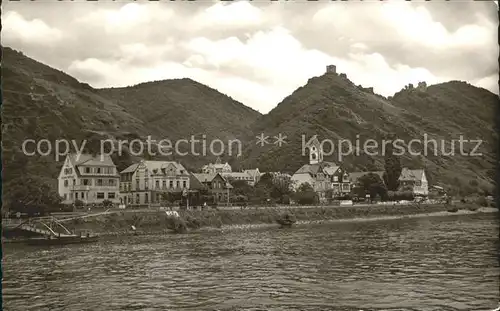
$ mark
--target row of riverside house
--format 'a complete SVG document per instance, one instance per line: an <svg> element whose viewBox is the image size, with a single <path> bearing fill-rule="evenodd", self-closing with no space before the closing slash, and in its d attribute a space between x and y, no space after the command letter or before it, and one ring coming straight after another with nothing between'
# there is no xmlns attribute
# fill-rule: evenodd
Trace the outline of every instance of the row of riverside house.
<svg viewBox="0 0 500 311"><path fill-rule="evenodd" d="M172 161L141 161L131 165L119 173L110 156L106 155L72 154L66 158L58 178L58 191L63 200L63 204L73 204L79 200L86 205L99 205L106 201L116 204L123 204L127 206L143 206L160 205L165 199L165 194L185 195L191 193L209 192L217 202L228 202L232 186L228 180L244 180L250 185L255 185L260 178L261 174L257 168L234 173L228 163L222 164L219 158L214 164L205 165L202 169L202 173L193 173L186 170L182 164Z"/></svg>
<svg viewBox="0 0 500 311"><path fill-rule="evenodd" d="M243 180L252 186L256 184L262 175L258 168L234 173L229 163L222 163L219 157L215 163L202 166L201 173L188 172L181 163L170 161L141 161L131 165L119 173L110 156L105 155L71 154L65 160L58 179L58 190L64 204L72 204L79 200L86 205L101 204L106 200L114 204L123 204L127 206L148 206L161 204L165 198L164 193L179 194L207 192L212 195L215 201L224 203L229 201L232 187L229 180ZM374 173L382 177L383 171L369 172L348 172L342 165L323 160L323 153L319 141L313 140L307 147L309 151L309 162L298 169L290 178L296 190L303 183L310 184L323 203L327 200L327 192L331 190L334 197L341 197L350 193L353 188L357 186L359 178L369 173ZM403 168L400 178L401 186L411 186L415 195L428 196L428 183L424 169L411 170L407 168ZM279 175L283 173L273 173Z"/></svg>
<svg viewBox="0 0 500 311"><path fill-rule="evenodd" d="M359 178L370 173L378 174L383 181L383 171L365 172L348 172L342 165L323 160L323 151L320 143L316 137L305 147L309 150L309 164L305 164L301 167L293 174L292 179L293 184L296 190L302 184L307 183L313 187L314 191L318 194L320 202L325 202L327 199L327 193L331 190L334 197L340 197L345 196L350 193L353 188L359 186L358 182ZM426 175L424 169L413 169L403 168L399 179L401 187L410 187L415 196L427 196L429 192L429 187Z"/></svg>

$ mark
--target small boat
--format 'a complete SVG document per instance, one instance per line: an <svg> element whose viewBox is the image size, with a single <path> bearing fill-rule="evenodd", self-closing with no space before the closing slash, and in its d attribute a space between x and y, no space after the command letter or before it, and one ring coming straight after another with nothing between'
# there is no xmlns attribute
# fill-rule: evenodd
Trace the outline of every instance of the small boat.
<svg viewBox="0 0 500 311"><path fill-rule="evenodd" d="M296 223L296 219L288 214L287 213L284 217L276 220L277 223L281 225L279 226L282 228L288 228L292 226L292 225Z"/></svg>
<svg viewBox="0 0 500 311"><path fill-rule="evenodd" d="M56 237L52 236L41 238L35 238L29 239L25 242L29 245L56 245L79 244L83 244L97 242L100 236L94 235L87 234L89 235L68 235L60 236Z"/></svg>

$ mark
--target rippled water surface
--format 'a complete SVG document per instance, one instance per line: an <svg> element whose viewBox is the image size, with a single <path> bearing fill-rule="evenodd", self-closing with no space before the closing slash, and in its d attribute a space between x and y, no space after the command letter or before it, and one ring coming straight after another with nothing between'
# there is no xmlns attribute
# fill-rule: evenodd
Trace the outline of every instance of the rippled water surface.
<svg viewBox="0 0 500 311"><path fill-rule="evenodd" d="M476 310L490 310L497 306L499 300L498 233L496 215L456 215L446 217L304 226L288 229L261 229L179 235L139 236L107 239L95 244L58 247L37 247L18 245L4 245L3 274L3 310L243 310Z"/></svg>

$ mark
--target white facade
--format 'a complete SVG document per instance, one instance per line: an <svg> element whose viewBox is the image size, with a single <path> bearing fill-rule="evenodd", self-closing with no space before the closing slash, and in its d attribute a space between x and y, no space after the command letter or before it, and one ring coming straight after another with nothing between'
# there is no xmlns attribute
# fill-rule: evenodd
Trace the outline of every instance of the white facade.
<svg viewBox="0 0 500 311"><path fill-rule="evenodd" d="M178 162L166 161L142 161L128 167L120 173L120 181L121 203L129 205L147 205L153 203L162 203L164 193L170 193L174 192L178 193L190 189L190 176L186 169Z"/></svg>
<svg viewBox="0 0 500 311"><path fill-rule="evenodd" d="M112 159L108 156L95 156L84 154L79 155L73 154L67 156L64 163L58 178L58 192L62 199L63 204L73 204L77 200L81 201L85 204L99 204L108 199L113 203L119 203L119 177Z"/></svg>
<svg viewBox="0 0 500 311"><path fill-rule="evenodd" d="M399 179L400 187L403 188L406 186L411 186L413 194L418 195L427 196L429 192L428 186L429 187L427 178L424 169L418 169L412 170L407 168L403 168Z"/></svg>

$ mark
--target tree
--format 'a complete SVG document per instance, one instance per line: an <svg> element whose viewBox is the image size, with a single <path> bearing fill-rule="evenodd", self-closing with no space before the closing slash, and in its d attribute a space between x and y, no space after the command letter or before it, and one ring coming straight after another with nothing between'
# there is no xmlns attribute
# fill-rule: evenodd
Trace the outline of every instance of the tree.
<svg viewBox="0 0 500 311"><path fill-rule="evenodd" d="M248 196L252 194L254 189L246 181L242 180L238 180L228 179L229 183L233 186L233 190L232 191L234 195L239 195Z"/></svg>
<svg viewBox="0 0 500 311"><path fill-rule="evenodd" d="M365 193L369 194L372 199L378 195L381 199L385 200L387 197L387 190L386 186L380 176L376 174L372 173L368 173L357 180L361 189L359 190L361 193Z"/></svg>
<svg viewBox="0 0 500 311"><path fill-rule="evenodd" d="M39 177L38 176L22 176L10 181L5 187L10 190L5 193L3 201L5 207L14 212L26 213L30 215L40 214L42 215L49 212L60 210L62 198L50 187L48 183Z"/></svg>
<svg viewBox="0 0 500 311"><path fill-rule="evenodd" d="M313 204L318 202L318 198L312 186L308 183L304 183L300 185L295 194L295 199L297 203L304 205L308 205Z"/></svg>
<svg viewBox="0 0 500 311"><path fill-rule="evenodd" d="M399 156L395 155L393 151L393 145L392 143L388 145L387 144L387 148L385 156L385 167L384 180L388 190L393 191L397 191L399 186L399 179L402 170Z"/></svg>
<svg viewBox="0 0 500 311"><path fill-rule="evenodd" d="M265 193L265 196L274 200L280 203L287 204L285 201L289 202L289 197L292 193L291 178L287 176L274 176L269 173L265 173L260 179L255 188L261 195Z"/></svg>

